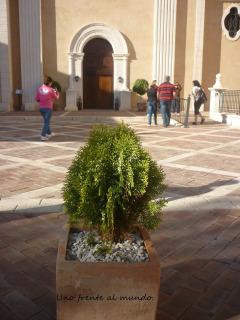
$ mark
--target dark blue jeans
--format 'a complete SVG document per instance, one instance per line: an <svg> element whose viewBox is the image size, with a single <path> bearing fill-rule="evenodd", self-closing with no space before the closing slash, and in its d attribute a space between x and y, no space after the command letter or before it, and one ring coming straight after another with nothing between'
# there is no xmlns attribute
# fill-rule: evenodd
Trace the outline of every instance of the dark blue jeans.
<svg viewBox="0 0 240 320"><path fill-rule="evenodd" d="M175 113L180 113L180 99L178 98L174 98L176 99L172 100L172 112Z"/></svg>
<svg viewBox="0 0 240 320"><path fill-rule="evenodd" d="M171 99L170 101L165 101L161 100L160 103L162 116L163 122L163 126L169 126L170 122L171 114L171 107L172 103Z"/></svg>
<svg viewBox="0 0 240 320"><path fill-rule="evenodd" d="M43 118L43 122L44 121L41 135L45 137L46 135L50 135L51 133L50 125L50 121L52 116L52 109L46 108L40 108L39 110Z"/></svg>
<svg viewBox="0 0 240 320"><path fill-rule="evenodd" d="M148 124L151 125L152 119L152 115L154 115L154 122L156 126L157 124L157 112L156 103L152 102L147 102L148 112Z"/></svg>

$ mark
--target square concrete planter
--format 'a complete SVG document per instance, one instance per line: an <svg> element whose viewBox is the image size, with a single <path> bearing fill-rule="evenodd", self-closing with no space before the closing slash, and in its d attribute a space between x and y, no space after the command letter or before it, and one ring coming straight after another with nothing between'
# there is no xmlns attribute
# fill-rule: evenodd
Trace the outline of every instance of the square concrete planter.
<svg viewBox="0 0 240 320"><path fill-rule="evenodd" d="M127 319L148 320L155 320L156 314L160 281L160 266L159 259L151 242L149 235L145 229L141 229L141 231L150 260L149 262L133 263L134 264L113 262L107 263L100 262L94 263L85 263L78 261L65 260L69 229L66 232L66 236L64 240L60 242L57 259L56 273L57 315L57 320L104 320L123 320Z"/></svg>

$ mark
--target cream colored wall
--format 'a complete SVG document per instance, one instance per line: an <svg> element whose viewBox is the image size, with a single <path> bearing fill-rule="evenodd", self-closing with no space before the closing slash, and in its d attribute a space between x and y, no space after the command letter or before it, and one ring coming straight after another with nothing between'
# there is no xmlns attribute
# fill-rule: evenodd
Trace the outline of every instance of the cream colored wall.
<svg viewBox="0 0 240 320"><path fill-rule="evenodd" d="M130 56L130 89L134 81L138 78L145 78L151 82L152 68L153 46L154 3L154 1L142 0L108 0L94 1L84 0L80 1L70 0L42 0L42 17L43 25L42 29L43 35L43 65L45 74L49 74L54 78L60 82L65 91L68 86L68 57L67 55L72 38L82 27L88 24L96 22L102 22L119 30L123 35L128 45Z"/></svg>
<svg viewBox="0 0 240 320"><path fill-rule="evenodd" d="M194 55L194 46L195 24L195 16L196 4L196 0L188 0L187 7L187 22L186 31L186 35L185 62L185 73L184 84L183 93L185 98L190 93L191 93L192 86L192 82L194 79L192 77L193 73Z"/></svg>
<svg viewBox="0 0 240 320"><path fill-rule="evenodd" d="M179 82L183 87L181 94L182 98L186 97L187 92L185 92L185 82L185 57L186 53L187 31L187 16L188 0L181 0L177 2L176 30L175 55L174 79L175 82Z"/></svg>
<svg viewBox="0 0 240 320"><path fill-rule="evenodd" d="M152 73L154 6L154 0L105 0L91 1L83 0L79 1L71 0L42 0L42 25L43 65L44 74L50 75L62 85L64 92L68 86L68 60L67 53L73 36L82 26L95 22L103 22L119 30L124 36L127 42L130 54L130 88L136 78L145 78L150 82ZM215 0L206 0L205 32L204 37L203 64L203 79L202 83L205 89L213 85L216 73L221 72L223 86L232 89L240 89L240 61L239 57L240 47L240 38L236 41L230 41L223 35L221 27L221 20L224 10L232 4L240 4L240 0L233 1ZM194 48L195 14L196 0L177 0L176 40L175 67L175 81L182 83L184 88L182 94L185 98L191 90L192 83ZM19 63L19 42L17 15L17 0L10 1L12 11L11 28L12 47L13 55L12 59L14 87L19 87L21 81ZM63 92L59 105L65 106L65 97Z"/></svg>
<svg viewBox="0 0 240 320"><path fill-rule="evenodd" d="M10 19L10 23L11 45L11 60L12 66L11 70L12 72L13 98L13 107L18 110L20 106L18 105L21 104L21 99L19 103L18 97L15 93L15 89L21 88L21 74L20 53L20 45L19 24L18 2L18 0L11 0L10 2L9 0Z"/></svg>
<svg viewBox="0 0 240 320"><path fill-rule="evenodd" d="M210 94L208 88L212 87L215 81L216 74L220 72L221 46L222 28L221 30L222 7L222 3L218 0L213 0L209 1L205 1L205 15L204 36L203 59L202 81L202 85L207 95L208 99L208 103L206 103L204 107L205 111L209 110Z"/></svg>
<svg viewBox="0 0 240 320"><path fill-rule="evenodd" d="M222 83L223 87L231 89L240 89L240 37L238 40L234 41L228 40L222 33L221 46L220 72L222 76ZM223 2L223 9L222 13L231 5L238 4L239 6L240 2L240 1L236 1L232 2Z"/></svg>

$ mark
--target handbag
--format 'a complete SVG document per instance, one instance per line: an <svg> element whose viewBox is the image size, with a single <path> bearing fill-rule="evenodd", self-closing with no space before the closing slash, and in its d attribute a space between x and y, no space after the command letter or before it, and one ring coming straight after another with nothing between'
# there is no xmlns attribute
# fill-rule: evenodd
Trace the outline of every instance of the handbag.
<svg viewBox="0 0 240 320"><path fill-rule="evenodd" d="M205 93L203 89L201 87L198 93L198 96L196 101L202 102L201 103L201 104L205 103L207 100L206 94Z"/></svg>

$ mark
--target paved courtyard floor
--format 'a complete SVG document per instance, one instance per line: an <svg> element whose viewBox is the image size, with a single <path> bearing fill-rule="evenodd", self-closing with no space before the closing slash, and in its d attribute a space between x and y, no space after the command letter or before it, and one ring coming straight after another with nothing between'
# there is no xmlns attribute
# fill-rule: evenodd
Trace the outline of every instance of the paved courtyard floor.
<svg viewBox="0 0 240 320"><path fill-rule="evenodd" d="M143 145L163 168L166 174L168 204L164 211L162 222L159 228L151 233L161 261L161 285L157 320L208 320L224 320L240 314L240 150L240 129L208 121L204 125L192 126L185 128L174 124L168 128L146 125L146 117L143 113L97 112L92 111L75 113L56 112L53 117L52 128L57 135L45 143L39 140L41 124L41 117L36 113L0 114L0 280L0 318L4 320L36 320L55 319L55 266L58 240L61 235L66 218L62 212L61 187L67 170L77 150L84 145L92 126L98 123L114 124L123 120L131 125L141 139Z"/></svg>

